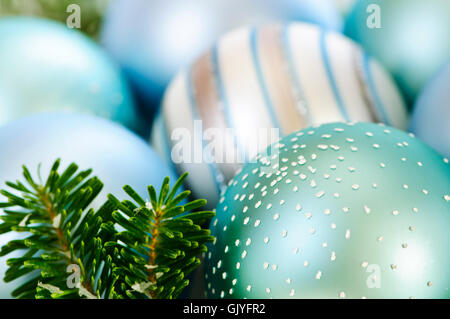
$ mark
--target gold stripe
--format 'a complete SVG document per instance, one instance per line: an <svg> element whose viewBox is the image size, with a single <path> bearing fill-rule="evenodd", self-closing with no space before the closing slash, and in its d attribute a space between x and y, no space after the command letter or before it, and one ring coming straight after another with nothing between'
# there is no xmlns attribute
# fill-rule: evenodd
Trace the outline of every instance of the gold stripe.
<svg viewBox="0 0 450 319"><path fill-rule="evenodd" d="M218 100L219 97L216 85L213 77L212 56L211 52L209 52L196 61L192 68L191 79L195 97L197 110L199 116L203 121L203 129L212 128L224 129L227 127L225 117L219 107L220 103Z"/></svg>
<svg viewBox="0 0 450 319"><path fill-rule="evenodd" d="M275 113L280 122L281 128L284 134L289 134L303 128L309 126L307 118L303 117L299 112L297 106L297 102L293 93L294 84L292 83L286 58L282 43L282 29L281 25L269 25L261 27L258 37L258 49L260 53L260 60L262 71Z"/></svg>

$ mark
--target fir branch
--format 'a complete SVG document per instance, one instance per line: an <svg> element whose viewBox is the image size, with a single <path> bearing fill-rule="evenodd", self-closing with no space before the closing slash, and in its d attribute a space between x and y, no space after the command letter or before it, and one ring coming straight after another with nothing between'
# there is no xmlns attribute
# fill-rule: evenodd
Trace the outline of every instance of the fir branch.
<svg viewBox="0 0 450 319"><path fill-rule="evenodd" d="M18 258L12 258L7 261L9 267L5 274L4 282L9 282L30 274L32 278L12 292L12 296L20 298L89 298L100 297L109 293L107 287L116 281L108 267L112 267L111 261L105 260L102 243L106 240L110 240L114 234L113 229L104 226L115 207L109 201L96 212L87 209L103 188L101 181L95 177L88 178L92 170L82 171L77 174L78 168L77 164L71 164L62 174L58 173L61 160L56 160L45 183L37 183L27 168L23 166L23 175L25 182L5 183L12 191L2 190L0 193L8 199L8 203L0 203L0 208L4 208L4 215L0 215L0 233L15 232L29 234L25 239L11 241L1 248L0 256L5 256L17 250L24 250L25 254ZM74 278L72 286L68 288L68 279L71 273L66 270L79 270L79 278Z"/></svg>
<svg viewBox="0 0 450 319"><path fill-rule="evenodd" d="M169 299L176 298L189 283L187 277L201 262L199 256L207 250L205 243L214 241L209 230L202 229L201 224L213 217L216 213L209 211L192 212L206 204L206 200L196 200L185 204L181 204L191 194L188 190L175 195L188 174L184 174L175 184L173 188L169 188L169 177L164 180L158 197L154 186L149 186L148 191L150 201L144 201L129 185L123 188L133 201L126 200L121 202L111 194L108 199L119 208L113 215L114 221L124 229L116 234L116 241L107 242L106 247L118 258L114 261L115 267L113 271L119 279L114 286L115 293L123 298L140 298Z"/></svg>
<svg viewBox="0 0 450 319"><path fill-rule="evenodd" d="M149 201L145 201L129 185L123 188L132 200L120 201L110 193L105 204L97 211L88 208L104 186L98 178L90 176L91 170L78 172L78 165L72 164L59 175L60 160L56 160L46 181L42 181L38 168L39 183L35 181L27 167L23 167L24 182L19 181L6 183L9 189L0 192L8 201L0 204L4 214L0 216L0 234L15 232L27 234L25 239L13 240L1 247L0 256L24 250L23 256L9 259L4 281L9 282L25 276L31 276L29 280L12 292L13 297L24 298L176 298L189 283L187 277L200 263L199 256L206 251L206 243L214 240L209 231L200 226L216 214L210 211L195 211L206 204L205 199L184 203L190 192L177 193L187 175L183 175L170 190L168 177L163 182L159 196L153 186L148 187ZM118 231L119 226L124 230Z"/></svg>

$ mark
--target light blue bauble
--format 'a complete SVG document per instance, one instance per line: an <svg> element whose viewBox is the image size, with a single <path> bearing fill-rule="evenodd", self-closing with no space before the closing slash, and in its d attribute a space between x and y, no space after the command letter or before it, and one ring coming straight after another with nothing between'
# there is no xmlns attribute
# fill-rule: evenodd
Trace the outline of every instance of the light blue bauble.
<svg viewBox="0 0 450 319"><path fill-rule="evenodd" d="M133 100L128 86L119 68L104 52L97 44L79 32L68 28L61 24L44 19L15 17L0 19L0 126L10 121L32 114L42 112L67 112L92 114L104 117L121 123L130 128L136 129L140 128Z"/></svg>
<svg viewBox="0 0 450 319"><path fill-rule="evenodd" d="M410 127L411 131L418 137L434 148L443 155L450 158L450 62L444 68L426 87L419 97L414 108L413 114Z"/></svg>
<svg viewBox="0 0 450 319"><path fill-rule="evenodd" d="M0 128L0 179L1 189L5 189L5 181L23 180L21 165L26 165L34 175L40 162L42 163L41 175L44 179L48 174L51 166L57 158L62 158L61 167L64 168L74 161L82 169L93 168L93 175L98 176L104 184L104 189L93 204L93 208L98 208L106 199L107 193L113 193L121 199L129 198L121 188L127 184L131 185L144 199L148 199L147 186L154 185L158 190L165 176L170 176L172 186L175 181L175 176L147 143L118 124L96 117L81 115L51 114L43 114L28 117L8 124ZM0 281L0 298L9 298L11 292L19 286L20 282L5 283ZM12 254L0 259L0 276L2 281L6 268L6 260L13 257ZM19 236L12 233L0 236L0 246ZM6 199L0 196L0 202Z"/></svg>
<svg viewBox="0 0 450 319"><path fill-rule="evenodd" d="M346 22L345 33L358 42L371 54L375 56L396 78L404 91L412 101L434 74L448 59L450 55L450 0L359 0L354 7ZM373 18L379 11L380 28L370 28L375 26ZM374 6L378 6L379 10Z"/></svg>
<svg viewBox="0 0 450 319"><path fill-rule="evenodd" d="M101 38L106 48L124 67L149 112L154 114L166 86L174 75L183 67L189 64L216 41L224 33L239 26L257 24L274 20L299 20L320 24L325 27L337 30L341 30L341 18L333 1L329 0L175 0L164 0L117 0L112 2L106 16Z"/></svg>
<svg viewBox="0 0 450 319"><path fill-rule="evenodd" d="M211 298L441 298L450 299L450 165L448 161L418 139L394 128L370 123L333 123L299 131L283 138L267 152L258 156L233 178L217 206L217 215L211 222L211 232L216 238L205 257L208 294Z"/></svg>

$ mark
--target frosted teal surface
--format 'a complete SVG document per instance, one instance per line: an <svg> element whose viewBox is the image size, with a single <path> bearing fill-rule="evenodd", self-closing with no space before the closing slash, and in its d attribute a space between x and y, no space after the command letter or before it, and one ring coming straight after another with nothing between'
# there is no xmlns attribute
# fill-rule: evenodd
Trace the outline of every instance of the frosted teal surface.
<svg viewBox="0 0 450 319"><path fill-rule="evenodd" d="M278 153L273 157L262 156L256 163L249 163L232 181L217 207L217 216L211 223L212 234L218 238L206 257L206 279L210 298L450 298L450 235L450 166L447 160L417 139L396 129L370 123L350 124L339 123L325 125L300 131L282 139ZM269 159L269 165L261 164Z"/></svg>

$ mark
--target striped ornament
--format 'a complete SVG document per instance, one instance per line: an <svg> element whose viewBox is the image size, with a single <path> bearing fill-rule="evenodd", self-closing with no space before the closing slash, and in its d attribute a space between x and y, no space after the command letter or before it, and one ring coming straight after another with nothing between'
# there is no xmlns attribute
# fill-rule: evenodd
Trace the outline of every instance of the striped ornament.
<svg viewBox="0 0 450 319"><path fill-rule="evenodd" d="M374 60L365 54L359 46L344 36L307 23L290 23L265 25L258 28L245 27L229 33L220 39L217 45L196 61L190 68L179 73L166 91L161 111L155 123L152 138L153 145L170 162L175 161L178 172L189 171L188 184L196 196L207 198L210 207L214 207L227 183L242 166L242 162L225 162L198 158L200 149L210 143L207 136L200 135L213 127L224 132L217 144L222 146L224 154L240 152L247 160L266 148L273 140L267 140L265 144L255 140L256 132L268 131L272 128L279 128L279 138L301 129L325 123L345 121L380 122L402 129L407 127L407 112L404 100L389 74ZM180 156L179 143L182 135L190 137L183 141L190 143L191 149ZM257 143L258 149L248 147Z"/></svg>

